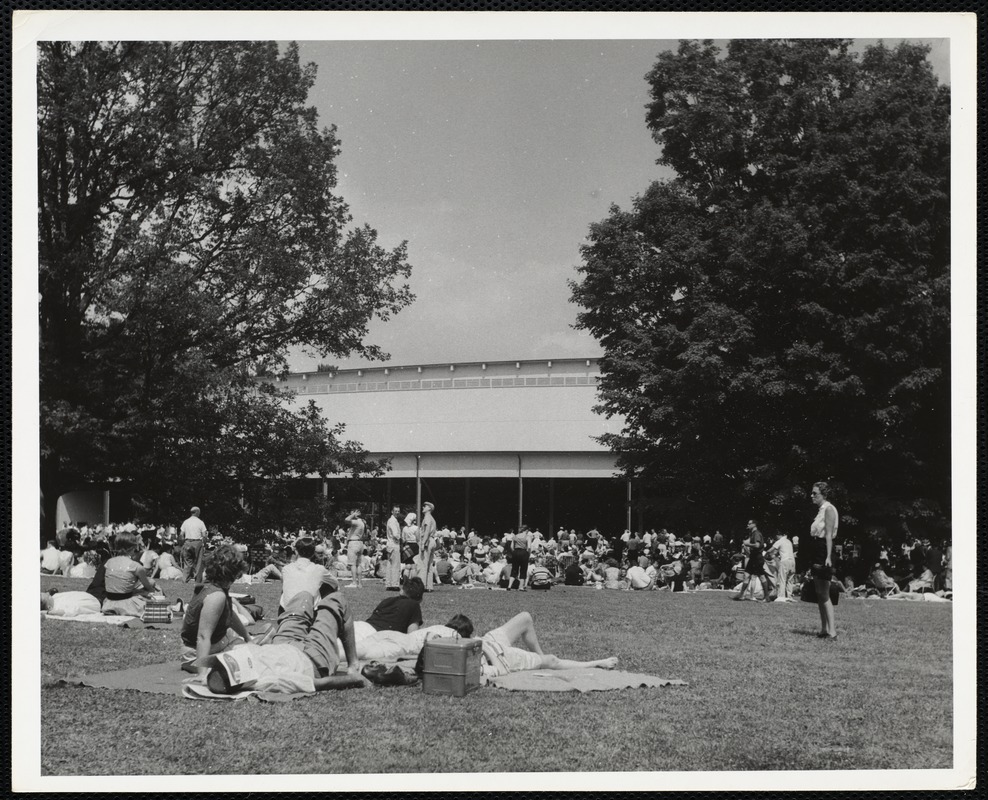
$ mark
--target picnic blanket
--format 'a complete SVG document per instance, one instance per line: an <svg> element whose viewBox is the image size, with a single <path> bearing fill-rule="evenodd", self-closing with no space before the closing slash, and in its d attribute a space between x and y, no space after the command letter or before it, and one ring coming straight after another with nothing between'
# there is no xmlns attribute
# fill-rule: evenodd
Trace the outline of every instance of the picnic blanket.
<svg viewBox="0 0 988 800"><path fill-rule="evenodd" d="M531 670L512 673L502 676L488 679L488 685L513 691L551 691L555 692L570 691L588 692L647 687L662 687L674 685L688 685L685 681L678 679L668 679L617 670L607 670L595 668L581 668L562 670Z"/></svg>
<svg viewBox="0 0 988 800"><path fill-rule="evenodd" d="M137 620L137 618L132 616L110 615L104 615L101 613L92 613L73 616L55 615L45 612L40 615L46 619L74 622L100 623L120 626L124 626L129 622Z"/></svg>
<svg viewBox="0 0 988 800"><path fill-rule="evenodd" d="M83 614L74 616L65 616L44 612L41 616L47 619L74 622L83 622L97 624L107 624L129 629L139 629L170 628L181 627L181 616L171 623L164 621L145 623L139 617L124 615L104 615L100 613Z"/></svg>
<svg viewBox="0 0 988 800"><path fill-rule="evenodd" d="M192 686L186 682L193 677L189 673L182 671L179 660L133 668L89 675L63 678L59 683L117 690L126 689L147 693L166 694L201 700L240 700L252 697L265 702L285 702L312 695L308 693L243 692L233 695L215 695L202 685Z"/></svg>

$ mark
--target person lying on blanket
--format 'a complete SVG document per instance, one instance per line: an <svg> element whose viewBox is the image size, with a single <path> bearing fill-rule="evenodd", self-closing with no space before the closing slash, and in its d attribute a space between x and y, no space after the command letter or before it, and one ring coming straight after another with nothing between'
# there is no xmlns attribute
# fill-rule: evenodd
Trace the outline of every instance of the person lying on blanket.
<svg viewBox="0 0 988 800"><path fill-rule="evenodd" d="M417 629L409 633L388 630L376 631L365 623L359 621L354 624L357 659L364 661L373 660L385 662L416 658L422 649L426 640L436 638L459 638L460 634L448 625L435 625ZM340 657L345 658L340 644L339 651Z"/></svg>
<svg viewBox="0 0 988 800"><path fill-rule="evenodd" d="M337 591L320 598L308 592L302 592L289 599L274 628L264 638L264 644L243 644L226 653L208 655L195 661L206 673L190 680L205 682L213 693L229 694L247 690L292 693L309 693L321 690L364 687L369 684L360 674L355 648L352 616L343 594ZM219 660L225 657L249 661L253 677L243 682L234 682ZM347 666L347 674L335 674L340 661L337 649L337 639L342 639Z"/></svg>
<svg viewBox="0 0 988 800"><path fill-rule="evenodd" d="M74 617L89 614L100 614L101 608L99 600L87 592L73 591L56 592L52 590L48 592L42 592L40 597L41 611L46 612L52 616Z"/></svg>
<svg viewBox="0 0 988 800"><path fill-rule="evenodd" d="M555 655L544 653L539 643L532 616L527 612L520 612L504 624L481 637L483 651L482 673L486 679L521 671L542 669L559 670L585 668L615 669L619 659L612 657L590 661L578 661L559 658ZM466 639L473 635L473 624L466 615L458 614L446 624ZM515 643L523 643L527 649L516 647Z"/></svg>

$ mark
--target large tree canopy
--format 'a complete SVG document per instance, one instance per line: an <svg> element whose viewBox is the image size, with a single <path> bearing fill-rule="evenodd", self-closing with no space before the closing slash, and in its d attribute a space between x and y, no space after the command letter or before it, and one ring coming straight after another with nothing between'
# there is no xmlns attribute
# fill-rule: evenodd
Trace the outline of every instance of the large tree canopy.
<svg viewBox="0 0 988 800"><path fill-rule="evenodd" d="M731 41L725 53L709 42L683 42L676 53L662 53L647 78L652 88L647 123L676 179L651 185L626 212L614 206L608 218L592 226L572 298L583 307L577 321L603 345L600 411L625 417L623 433L602 438L618 453L620 466L665 500L671 523L734 524L751 511L806 521L808 484L826 478L840 486L844 520L901 529L902 523L946 523L950 510L949 323L949 90L937 82L922 46L869 47L859 56L839 40Z"/></svg>
<svg viewBox="0 0 988 800"><path fill-rule="evenodd" d="M142 495L158 499L202 491L226 479L362 470L372 466L310 407L292 412L270 388L252 381L252 375L283 369L289 348L301 347L321 356L384 355L364 341L372 317L386 318L410 303L405 245L386 251L370 227L354 227L345 202L334 193L339 145L334 128L319 130L315 109L304 105L316 71L300 64L296 47L244 42L80 43L52 42L39 46L38 93L42 492L49 509L62 492L88 482L125 479Z"/></svg>

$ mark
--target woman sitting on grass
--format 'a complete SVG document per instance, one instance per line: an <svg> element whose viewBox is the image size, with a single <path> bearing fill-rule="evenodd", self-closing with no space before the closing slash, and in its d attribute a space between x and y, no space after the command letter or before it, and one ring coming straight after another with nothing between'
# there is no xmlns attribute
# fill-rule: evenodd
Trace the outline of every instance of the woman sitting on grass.
<svg viewBox="0 0 988 800"><path fill-rule="evenodd" d="M183 666L186 671L192 671L191 663L197 658L202 664L207 656L221 652L235 645L254 641L233 609L229 591L231 584L244 572L244 564L238 551L232 545L220 545L206 557L205 571L206 583L196 587L195 593L185 612L181 637L186 647L195 649L195 657L187 659ZM198 672L203 678L208 671L208 667L200 666Z"/></svg>
<svg viewBox="0 0 988 800"><path fill-rule="evenodd" d="M102 614L107 615L117 615L143 617L147 597L158 592L158 588L148 576L142 564L137 560L143 549L143 540L135 533L123 532L115 535L113 541L113 556L103 566L103 590L105 597L102 602Z"/></svg>
<svg viewBox="0 0 988 800"><path fill-rule="evenodd" d="M180 580L184 579L184 574L175 562L172 545L166 543L161 546L161 552L156 561L154 577L158 577L163 580Z"/></svg>
<svg viewBox="0 0 988 800"><path fill-rule="evenodd" d="M96 551L90 550L85 550L79 562L70 569L69 573L69 577L76 578L93 579L100 564L100 556Z"/></svg>
<svg viewBox="0 0 988 800"><path fill-rule="evenodd" d="M360 688L370 684L360 676L355 644L353 620L342 591L334 591L321 598L303 591L287 601L285 609L279 616L276 626L267 635L263 644L253 642L233 649L229 655L205 655L194 661L198 674L191 682L205 682L211 691L220 694L234 693L245 689L286 693L309 692L331 689ZM243 684L232 683L228 673L219 662L225 658L234 658L248 657L258 676ZM347 674L337 674L337 667L341 661L337 643L342 641L343 657L347 663Z"/></svg>
<svg viewBox="0 0 988 800"><path fill-rule="evenodd" d="M609 558L604 563L603 574L604 572L604 580L603 585L605 589L623 589L628 588L628 584L623 578L622 571L618 565L617 559Z"/></svg>
<svg viewBox="0 0 988 800"><path fill-rule="evenodd" d="M880 596L884 597L890 595L898 594L900 590L894 579L889 576L885 571L883 564L880 562L875 564L868 578L868 583L877 590Z"/></svg>

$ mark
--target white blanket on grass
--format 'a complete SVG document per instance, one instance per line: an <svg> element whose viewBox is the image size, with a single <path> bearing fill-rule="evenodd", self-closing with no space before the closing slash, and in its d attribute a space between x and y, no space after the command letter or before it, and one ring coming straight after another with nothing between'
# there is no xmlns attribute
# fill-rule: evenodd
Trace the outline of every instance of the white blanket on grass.
<svg viewBox="0 0 988 800"><path fill-rule="evenodd" d="M138 618L132 616L114 615L104 615L101 613L93 613L71 616L58 615L45 612L41 616L47 619L60 620L74 622L97 623L116 625L122 625Z"/></svg>

